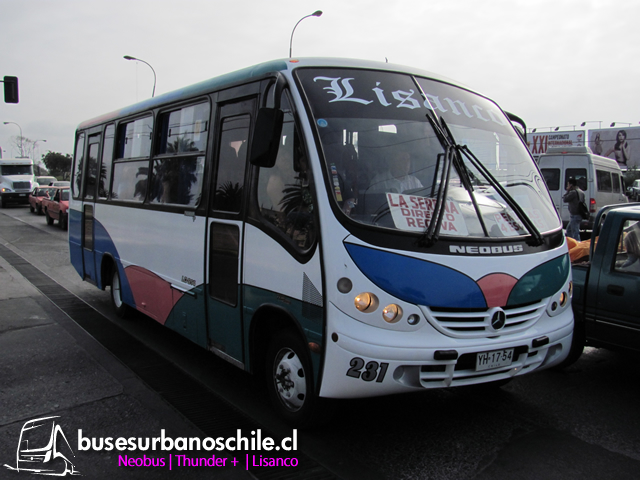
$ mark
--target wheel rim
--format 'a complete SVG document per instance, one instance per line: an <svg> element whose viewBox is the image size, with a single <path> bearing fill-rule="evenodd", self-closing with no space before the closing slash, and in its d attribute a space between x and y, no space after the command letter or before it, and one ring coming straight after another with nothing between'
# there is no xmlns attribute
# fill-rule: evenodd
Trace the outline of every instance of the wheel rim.
<svg viewBox="0 0 640 480"><path fill-rule="evenodd" d="M306 376L302 362L296 353L291 348L282 348L278 353L275 359L274 364L273 381L278 397L287 409L294 412L300 410L303 406L306 399Z"/></svg>
<svg viewBox="0 0 640 480"><path fill-rule="evenodd" d="M117 308L120 308L123 304L121 296L121 287L118 273L116 272L113 277L111 286L112 290L112 296L114 303Z"/></svg>

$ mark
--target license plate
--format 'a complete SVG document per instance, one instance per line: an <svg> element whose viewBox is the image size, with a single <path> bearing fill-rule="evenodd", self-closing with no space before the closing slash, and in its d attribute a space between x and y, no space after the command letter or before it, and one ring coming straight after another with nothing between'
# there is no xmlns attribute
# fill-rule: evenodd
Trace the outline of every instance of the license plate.
<svg viewBox="0 0 640 480"><path fill-rule="evenodd" d="M513 349L503 349L505 350L500 350L478 353L476 360L476 371L482 371L511 365L513 361Z"/></svg>
<svg viewBox="0 0 640 480"><path fill-rule="evenodd" d="M28 195L25 193L23 193L18 195L21 197L24 197Z"/></svg>

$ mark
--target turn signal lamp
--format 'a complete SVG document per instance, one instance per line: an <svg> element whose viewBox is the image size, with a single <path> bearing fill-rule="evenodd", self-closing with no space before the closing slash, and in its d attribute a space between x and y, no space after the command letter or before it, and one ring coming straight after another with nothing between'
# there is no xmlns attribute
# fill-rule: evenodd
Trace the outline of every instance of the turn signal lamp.
<svg viewBox="0 0 640 480"><path fill-rule="evenodd" d="M368 292L364 292L356 296L354 302L355 306L359 311L364 312L369 312L374 311L377 307L377 297L373 294Z"/></svg>
<svg viewBox="0 0 640 480"><path fill-rule="evenodd" d="M564 307L566 304L569 297L569 296L566 292L562 292L560 296L560 300L559 302L561 307Z"/></svg>
<svg viewBox="0 0 640 480"><path fill-rule="evenodd" d="M394 323L400 320L402 316L402 311L401 307L395 304L390 304L385 307L382 311L382 316L384 320L388 323Z"/></svg>

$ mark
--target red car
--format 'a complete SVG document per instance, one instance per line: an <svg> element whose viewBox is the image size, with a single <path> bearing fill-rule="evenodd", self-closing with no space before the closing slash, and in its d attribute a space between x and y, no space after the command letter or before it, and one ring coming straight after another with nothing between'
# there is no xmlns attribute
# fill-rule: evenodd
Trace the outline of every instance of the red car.
<svg viewBox="0 0 640 480"><path fill-rule="evenodd" d="M70 187L48 187L52 190L49 198L44 197L42 201L42 209L46 217L47 225L53 225L54 220L58 220L58 225L63 229L67 229L68 225L68 214L70 190Z"/></svg>
<svg viewBox="0 0 640 480"><path fill-rule="evenodd" d="M50 196L51 188L49 187L38 187L29 194L29 201L30 209L31 213L36 213L41 216L43 212L41 203L43 198L47 198Z"/></svg>

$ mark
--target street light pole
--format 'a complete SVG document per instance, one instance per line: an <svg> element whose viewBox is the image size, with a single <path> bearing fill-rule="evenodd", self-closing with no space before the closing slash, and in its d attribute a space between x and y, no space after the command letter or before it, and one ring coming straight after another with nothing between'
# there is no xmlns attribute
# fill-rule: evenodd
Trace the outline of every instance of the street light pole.
<svg viewBox="0 0 640 480"><path fill-rule="evenodd" d="M21 126L18 123L14 122L3 122L5 125L10 124L14 124L18 126L20 130L20 157L24 157L23 140L23 135Z"/></svg>
<svg viewBox="0 0 640 480"><path fill-rule="evenodd" d="M319 10L318 10L313 13L309 15L303 17L297 22L292 31L290 41L289 58L293 57L292 56L292 42L294 33L299 23L303 20L310 17L319 17L321 16L323 12Z"/></svg>
<svg viewBox="0 0 640 480"><path fill-rule="evenodd" d="M35 140L33 144L33 150L34 162L36 162L37 161L35 157L36 157L36 151L37 143L40 142L47 142L47 140L45 139L41 139L39 140Z"/></svg>
<svg viewBox="0 0 640 480"><path fill-rule="evenodd" d="M127 60L132 60L141 62L149 66L151 69L153 73L154 77L154 83L153 87L152 98L155 96L156 82L157 76L156 78L156 73L152 66L147 62L141 59L127 55L126 54L123 58Z"/></svg>

